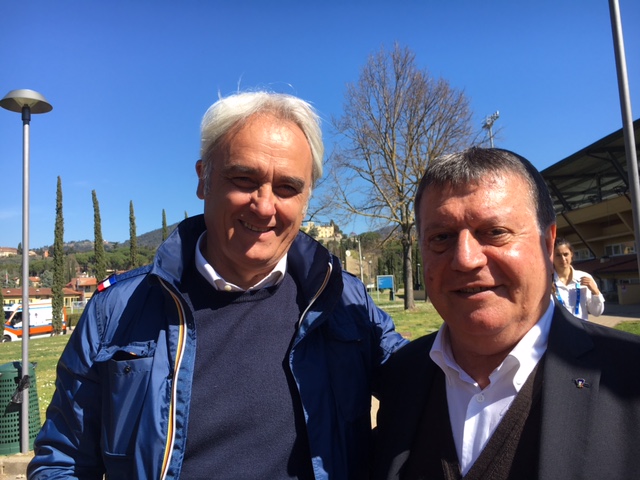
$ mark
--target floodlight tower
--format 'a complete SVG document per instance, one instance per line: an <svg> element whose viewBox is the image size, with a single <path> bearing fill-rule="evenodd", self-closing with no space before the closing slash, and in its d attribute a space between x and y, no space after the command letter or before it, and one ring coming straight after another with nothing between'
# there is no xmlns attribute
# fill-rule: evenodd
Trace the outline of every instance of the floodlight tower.
<svg viewBox="0 0 640 480"><path fill-rule="evenodd" d="M496 112L489 116L485 118L485 120L482 126L482 128L487 129L489 133L490 145L492 149L494 147L493 138L493 134L492 127L495 122L499 117L499 111L496 111Z"/></svg>

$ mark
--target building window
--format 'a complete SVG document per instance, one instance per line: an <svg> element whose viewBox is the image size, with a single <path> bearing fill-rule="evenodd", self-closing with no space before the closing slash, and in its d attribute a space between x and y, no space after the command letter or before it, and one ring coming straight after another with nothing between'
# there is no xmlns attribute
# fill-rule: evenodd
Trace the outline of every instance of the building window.
<svg viewBox="0 0 640 480"><path fill-rule="evenodd" d="M605 255L610 256L615 256L622 255L631 254L635 253L635 244L632 240L627 242L624 242L616 244L606 245L605 248Z"/></svg>
<svg viewBox="0 0 640 480"><path fill-rule="evenodd" d="M580 249L576 249L573 256L575 261L576 261L586 260L591 259L595 257L591 254L591 251L587 248L582 248Z"/></svg>

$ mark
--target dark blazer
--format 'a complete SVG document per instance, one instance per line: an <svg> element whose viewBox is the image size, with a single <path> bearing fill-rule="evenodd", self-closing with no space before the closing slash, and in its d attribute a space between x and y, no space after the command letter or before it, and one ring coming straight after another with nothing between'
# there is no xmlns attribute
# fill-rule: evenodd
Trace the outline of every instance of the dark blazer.
<svg viewBox="0 0 640 480"><path fill-rule="evenodd" d="M556 305L548 341L543 377L541 433L538 474L539 480L604 479L629 479L640 478L640 336L629 334L578 319L572 316L563 308ZM436 333L415 340L396 352L385 365L377 421L377 444L373 464L373 479L401 479L428 392L427 388L438 366L430 360L429 354ZM577 379L583 379L585 384L579 389Z"/></svg>

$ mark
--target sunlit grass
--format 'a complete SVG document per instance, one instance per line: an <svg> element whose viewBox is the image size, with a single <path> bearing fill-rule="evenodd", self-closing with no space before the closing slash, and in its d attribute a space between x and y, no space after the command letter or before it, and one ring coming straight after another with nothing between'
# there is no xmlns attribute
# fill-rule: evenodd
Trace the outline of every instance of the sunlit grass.
<svg viewBox="0 0 640 480"><path fill-rule="evenodd" d="M401 298L393 301L380 299L379 302L374 292L374 301L393 318L397 331L406 338L412 340L438 330L443 321L430 302L420 301L415 301L415 308L410 310L404 310L404 300Z"/></svg>
<svg viewBox="0 0 640 480"><path fill-rule="evenodd" d="M45 337L29 340L29 361L36 364L35 371L39 407L41 422L45 417L45 412L51 401L52 396L55 389L55 383L56 367L60 356L69 339L69 335L63 335L54 337ZM22 358L22 341L3 343L0 344L0 365L16 361L20 362Z"/></svg>
<svg viewBox="0 0 640 480"><path fill-rule="evenodd" d="M638 335L640 335L640 321L624 321L626 322L622 322L615 326L615 328L619 330L624 331Z"/></svg>

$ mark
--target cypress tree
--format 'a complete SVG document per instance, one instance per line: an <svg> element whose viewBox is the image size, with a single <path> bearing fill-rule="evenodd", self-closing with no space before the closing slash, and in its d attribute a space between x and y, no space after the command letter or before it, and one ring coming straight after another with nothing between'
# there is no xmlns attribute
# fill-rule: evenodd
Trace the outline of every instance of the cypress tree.
<svg viewBox="0 0 640 480"><path fill-rule="evenodd" d="M64 284L65 262L63 244L64 228L63 211L62 192L61 179L58 175L57 180L56 207L56 213L54 234L53 257L53 274L52 299L53 319L52 321L55 335L61 334L62 329L63 312L64 303L63 290Z"/></svg>
<svg viewBox="0 0 640 480"><path fill-rule="evenodd" d="M188 218L188 214L186 210L184 213L184 219L187 219Z"/></svg>
<svg viewBox="0 0 640 480"><path fill-rule="evenodd" d="M130 200L130 214L129 218L130 224L130 254L129 265L132 270L137 267L138 260L137 259L138 252L137 245L136 226L135 219L133 202Z"/></svg>
<svg viewBox="0 0 640 480"><path fill-rule="evenodd" d="M163 243L167 238L168 236L168 228L167 230L166 214L164 208L162 211L162 239Z"/></svg>
<svg viewBox="0 0 640 480"><path fill-rule="evenodd" d="M103 239L101 229L101 220L98 199L95 190L92 190L92 195L94 211L94 270L97 281L100 282L106 278L106 260Z"/></svg>

